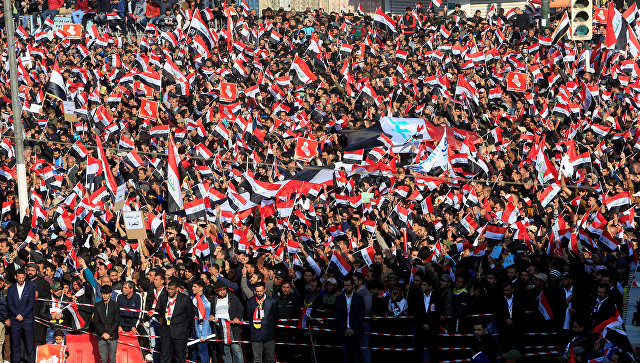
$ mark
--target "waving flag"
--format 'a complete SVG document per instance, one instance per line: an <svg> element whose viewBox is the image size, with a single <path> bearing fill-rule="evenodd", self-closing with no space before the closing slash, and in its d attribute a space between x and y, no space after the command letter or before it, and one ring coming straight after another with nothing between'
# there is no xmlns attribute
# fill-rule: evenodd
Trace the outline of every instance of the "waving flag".
<svg viewBox="0 0 640 363"><path fill-rule="evenodd" d="M379 8L377 8L373 20L373 27L377 29L381 29L389 34L396 34L396 26L394 21L388 16Z"/></svg>
<svg viewBox="0 0 640 363"><path fill-rule="evenodd" d="M348 261L343 258L342 255L334 250L334 251L330 260L330 263L334 263L339 270L343 276L345 276L350 272L352 268Z"/></svg>
<svg viewBox="0 0 640 363"><path fill-rule="evenodd" d="M548 321L548 320L553 319L554 315L548 302L544 293L543 291L538 298L538 308L543 317Z"/></svg>
<svg viewBox="0 0 640 363"><path fill-rule="evenodd" d="M290 69L290 74L291 72L293 76L294 83L299 84L306 84L310 82L317 80L316 76L310 69L304 60L296 55Z"/></svg>
<svg viewBox="0 0 640 363"><path fill-rule="evenodd" d="M63 101L67 101L67 90L64 79L61 73L57 63L56 63L53 68L46 93L53 97Z"/></svg>
<svg viewBox="0 0 640 363"><path fill-rule="evenodd" d="M178 164L180 163L180 157L177 152L177 148L172 136L170 134L169 139L168 164L167 177L167 186L169 194L169 211L172 212L182 210L184 205L179 174Z"/></svg>
<svg viewBox="0 0 640 363"><path fill-rule="evenodd" d="M627 33L628 27L625 20L620 12L614 6L613 2L610 1L606 16L606 31L605 44L608 49L615 49L624 51L626 49L627 41Z"/></svg>

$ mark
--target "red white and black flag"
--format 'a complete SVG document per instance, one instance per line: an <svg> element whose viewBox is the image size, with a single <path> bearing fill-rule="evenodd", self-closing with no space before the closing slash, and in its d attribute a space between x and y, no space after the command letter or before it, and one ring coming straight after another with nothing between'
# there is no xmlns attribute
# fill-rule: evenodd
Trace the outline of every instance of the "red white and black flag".
<svg viewBox="0 0 640 363"><path fill-rule="evenodd" d="M201 219L206 219L206 209L204 199L197 199L190 202L184 203L186 217L190 221Z"/></svg>
<svg viewBox="0 0 640 363"><path fill-rule="evenodd" d="M624 51L626 49L628 25L621 13L617 10L612 2L609 5L606 16L606 32L605 43L607 49L615 49Z"/></svg>
<svg viewBox="0 0 640 363"><path fill-rule="evenodd" d="M53 68L47 90L47 94L48 94L60 100L67 101L67 90L64 79L61 73L57 63L56 63Z"/></svg>
<svg viewBox="0 0 640 363"><path fill-rule="evenodd" d="M391 17L387 16L380 8L377 8L374 16L373 23L373 27L379 29L386 31L389 34L396 34L396 29L395 23Z"/></svg>
<svg viewBox="0 0 640 363"><path fill-rule="evenodd" d="M174 212L183 209L183 200L180 181L178 165L180 162L180 157L178 154L177 148L171 134L169 138L168 161L167 184L169 199L169 211Z"/></svg>
<svg viewBox="0 0 640 363"><path fill-rule="evenodd" d="M292 75L293 82L297 84L306 84L313 81L318 80L316 76L311 70L304 60L296 55L290 69L290 72Z"/></svg>
<svg viewBox="0 0 640 363"><path fill-rule="evenodd" d="M116 195L117 185L110 166L108 162L107 157L103 148L101 138L98 136L96 139L96 145L98 154L98 158L102 165L103 173L105 174L105 178L107 182L107 187L109 188L113 195Z"/></svg>

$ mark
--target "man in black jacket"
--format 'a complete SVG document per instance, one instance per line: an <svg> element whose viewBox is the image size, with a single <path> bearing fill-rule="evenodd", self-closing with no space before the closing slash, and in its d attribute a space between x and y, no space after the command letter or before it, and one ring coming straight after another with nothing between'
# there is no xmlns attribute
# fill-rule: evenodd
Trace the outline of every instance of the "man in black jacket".
<svg viewBox="0 0 640 363"><path fill-rule="evenodd" d="M352 276L347 276L343 282L344 293L338 296L335 303L336 311L336 332L338 336L342 337L343 351L343 362L360 362L361 358L361 341L364 331L364 317L365 313L364 298L354 291L355 285Z"/></svg>
<svg viewBox="0 0 640 363"><path fill-rule="evenodd" d="M433 292L434 283L430 278L425 278L422 282L421 288L422 292L422 301L417 300L418 304L415 308L415 319L416 328L414 338L414 346L415 362L421 362L428 361L433 362L437 362L436 356L437 350L437 346L436 341L441 313L438 304L437 298ZM425 359L424 348L427 343L429 346L428 359Z"/></svg>
<svg viewBox="0 0 640 363"><path fill-rule="evenodd" d="M101 290L102 300L95 305L95 310L93 316L93 322L98 340L98 345L101 363L116 363L116 355L118 335L118 329L120 325L120 317L119 306L115 301L111 300L112 288L110 285L102 285Z"/></svg>
<svg viewBox="0 0 640 363"><path fill-rule="evenodd" d="M227 322L239 323L243 317L243 305L239 298L233 293L229 293L228 288L223 281L218 280L215 285L216 296L210 300L212 313L210 319L217 322L216 327L217 333L223 341L220 343L223 357L223 361L228 362L239 363L244 362L242 348L240 343L226 343L227 340L240 340L241 336L241 326L228 324Z"/></svg>
<svg viewBox="0 0 640 363"><path fill-rule="evenodd" d="M186 358L188 336L190 338L193 327L195 315L195 310L191 299L186 295L178 292L179 281L173 277L166 286L166 290L167 294L161 296L158 302L157 316L160 323L159 329L160 341L160 363L170 363L174 354L177 362L184 362Z"/></svg>
<svg viewBox="0 0 640 363"><path fill-rule="evenodd" d="M254 296L247 301L247 313L250 323L250 336L254 363L275 363L275 343L276 325L279 318L277 299L266 296L266 286L264 282L260 281L254 285Z"/></svg>

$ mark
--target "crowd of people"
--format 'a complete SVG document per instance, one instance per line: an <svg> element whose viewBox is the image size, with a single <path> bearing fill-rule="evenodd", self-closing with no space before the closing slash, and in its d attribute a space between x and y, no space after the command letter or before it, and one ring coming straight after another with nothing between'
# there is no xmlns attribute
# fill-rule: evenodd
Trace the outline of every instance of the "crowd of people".
<svg viewBox="0 0 640 363"><path fill-rule="evenodd" d="M632 6L595 8L592 41L572 41L566 12L556 11L550 27L541 27L538 5L465 14L458 5L450 12L440 2L420 3L396 17L376 9L333 12L265 9L260 15L245 3L164 0L76 2L13 2L29 206L20 217L13 112L6 52L2 59L0 154L0 249L4 263L0 265L0 342L4 360L34 362L36 345L62 343L72 334L86 330L96 335L101 361L114 363L120 333L135 334L146 361L247 362L304 361L322 356L322 350L279 346L316 327L332 330L345 362L373 362L372 323L377 317L407 323L411 362L436 362L451 359L441 345L445 334L470 334L468 358L474 362L525 361L528 332L552 334L559 353L545 356L547 360L625 362L636 361L622 322L623 307L638 263L635 211L640 180L637 61L640 14ZM64 7L83 28L57 28L53 21ZM276 327L283 322L293 322L290 330Z"/></svg>

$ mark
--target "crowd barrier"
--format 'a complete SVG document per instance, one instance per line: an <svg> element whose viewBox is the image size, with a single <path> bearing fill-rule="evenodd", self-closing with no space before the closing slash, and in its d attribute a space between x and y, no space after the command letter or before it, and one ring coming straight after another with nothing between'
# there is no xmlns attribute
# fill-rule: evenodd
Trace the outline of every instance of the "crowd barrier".
<svg viewBox="0 0 640 363"><path fill-rule="evenodd" d="M327 317L325 318L308 318L307 327L303 328L298 325L300 319L280 319L277 326L280 331L292 331L300 338L289 341L281 339L276 340L277 351L288 350L292 347L306 348L310 351L316 348L332 351L342 348L333 334L337 330L321 325L332 324L335 318ZM412 316L389 317L385 316L368 317L372 330L365 333L371 337L370 344L362 349L374 352L393 352L397 353L404 352L409 353L413 351L411 339L381 340L383 338L414 338L410 332ZM99 361L95 334L87 332L75 332L70 327L65 328L70 332L68 342L70 357L66 362L88 362ZM449 332L444 329L437 335L445 340L438 349L452 359L443 361L450 363L468 361L468 358L458 359L459 354L466 356L470 354L466 339L473 337L472 333ZM118 343L118 363L141 362L143 354L155 352L151 349L141 347L138 343L138 338L158 338L152 335L138 335L130 333L122 333ZM551 359L549 356L560 354L562 347L552 344L557 342L535 342L524 347L523 357ZM533 339L537 337L550 338L558 335L558 332L525 332L524 335ZM491 320L494 315L487 313L482 314L468 314L464 320L472 321L483 320ZM212 342L222 342L219 336L211 335L206 340ZM131 311L147 314L146 310L119 308L123 311ZM246 345L251 341L238 339L231 342ZM320 334L304 342L299 340L311 334ZM249 326L249 321L242 321L235 323L244 326ZM48 321L36 318L39 323L50 325ZM80 306L94 307L93 304L76 303ZM191 339L189 345L196 343L200 340ZM449 316L442 316L443 319L455 319ZM52 301L52 300L37 298L41 301ZM386 329L396 331L377 331ZM387 326L386 322L394 322ZM69 304L74 302L65 302Z"/></svg>

